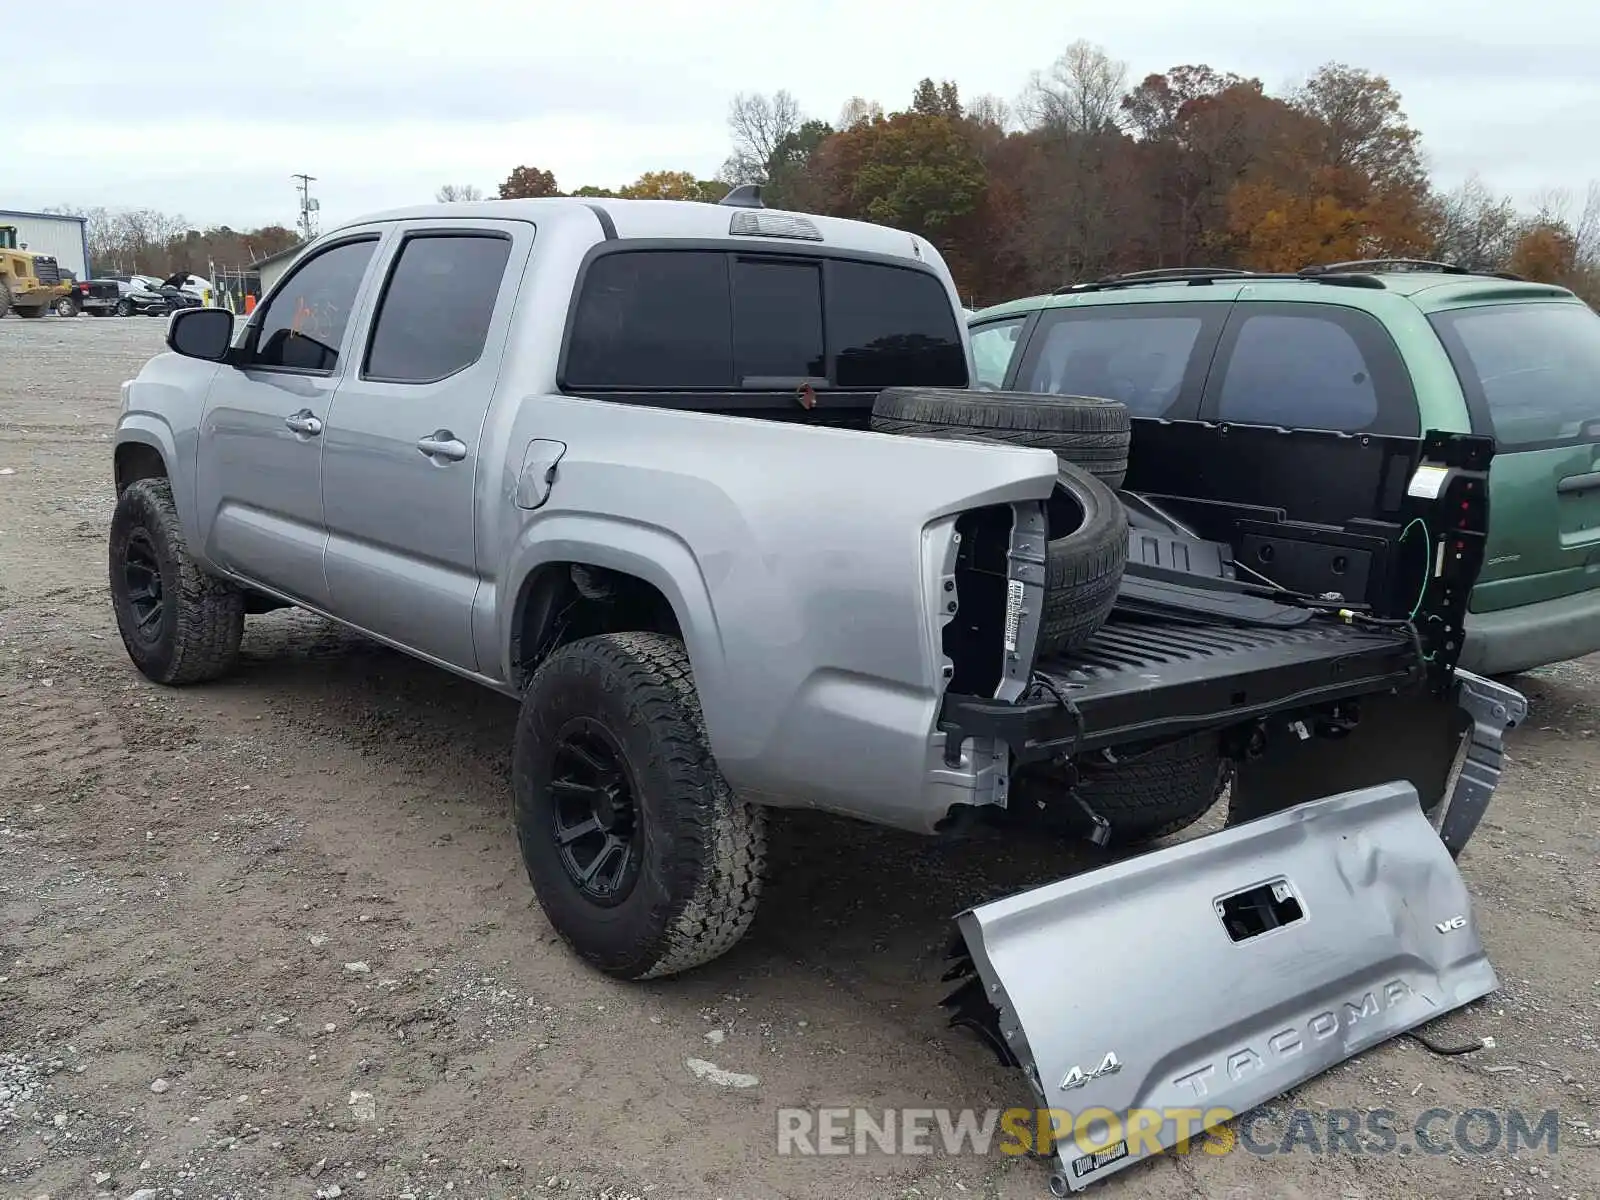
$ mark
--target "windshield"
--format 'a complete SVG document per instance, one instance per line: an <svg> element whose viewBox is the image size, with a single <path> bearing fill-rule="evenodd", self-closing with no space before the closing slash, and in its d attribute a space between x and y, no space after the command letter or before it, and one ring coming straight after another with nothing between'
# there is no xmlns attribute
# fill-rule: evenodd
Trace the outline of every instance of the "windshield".
<svg viewBox="0 0 1600 1200"><path fill-rule="evenodd" d="M1529 449L1600 440L1600 316L1581 302L1527 302L1462 309L1438 313L1430 318L1446 346L1469 402L1488 414L1499 449Z"/></svg>

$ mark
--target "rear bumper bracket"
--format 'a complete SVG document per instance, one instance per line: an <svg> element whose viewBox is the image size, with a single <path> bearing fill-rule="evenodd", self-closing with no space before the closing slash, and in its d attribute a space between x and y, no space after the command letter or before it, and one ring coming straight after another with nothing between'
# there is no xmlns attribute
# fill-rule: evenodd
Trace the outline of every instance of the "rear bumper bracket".
<svg viewBox="0 0 1600 1200"><path fill-rule="evenodd" d="M1460 687L1458 703L1472 721L1467 737L1465 760L1439 816L1439 836L1453 858L1459 856L1484 815L1499 781L1504 758L1504 734L1527 718L1527 699L1513 688L1460 669L1454 675Z"/></svg>

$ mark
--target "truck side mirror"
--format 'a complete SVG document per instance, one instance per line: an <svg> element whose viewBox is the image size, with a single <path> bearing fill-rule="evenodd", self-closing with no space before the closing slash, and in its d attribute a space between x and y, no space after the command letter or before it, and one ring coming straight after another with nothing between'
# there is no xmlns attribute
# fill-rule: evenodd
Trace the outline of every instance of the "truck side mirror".
<svg viewBox="0 0 1600 1200"><path fill-rule="evenodd" d="M166 338L168 347L177 354L207 361L221 362L226 358L232 342L233 332L233 314L226 309L214 308L194 308L177 311L170 317Z"/></svg>

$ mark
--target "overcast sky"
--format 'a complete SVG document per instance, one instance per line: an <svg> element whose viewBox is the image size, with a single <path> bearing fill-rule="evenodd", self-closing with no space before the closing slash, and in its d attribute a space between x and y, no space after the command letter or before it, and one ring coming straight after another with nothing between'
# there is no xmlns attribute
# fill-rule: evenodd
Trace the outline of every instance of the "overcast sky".
<svg viewBox="0 0 1600 1200"><path fill-rule="evenodd" d="M14 88L5 107L0 209L60 205L157 208L201 224L292 224L297 206L291 172L314 174L325 226L372 210L428 200L443 182L475 184L489 193L519 163L552 169L562 187L623 185L648 169L688 169L709 177L727 156L726 107L736 91L790 89L810 115L832 120L852 94L901 108L921 76L955 79L965 97L989 92L1010 99L1073 38L1089 38L1128 64L1130 81L1177 64L1198 62L1256 77L1278 92L1332 58L1385 73L1402 94L1437 179L1450 186L1473 172L1526 205L1549 187L1581 194L1600 174L1600 9L1574 0L1158 0L845 0L536 3L507 0L284 0L248 5L222 0L183 3L7 3L4 45L34 64L49 63L50 88L25 105Z"/></svg>

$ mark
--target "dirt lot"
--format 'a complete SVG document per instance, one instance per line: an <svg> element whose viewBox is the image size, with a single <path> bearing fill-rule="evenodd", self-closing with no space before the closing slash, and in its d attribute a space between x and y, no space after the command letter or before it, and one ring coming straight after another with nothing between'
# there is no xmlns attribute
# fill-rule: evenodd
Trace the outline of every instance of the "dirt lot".
<svg viewBox="0 0 1600 1200"><path fill-rule="evenodd" d="M731 956L685 979L621 987L574 964L533 904L506 815L510 703L295 612L251 619L240 672L223 685L164 692L135 675L118 642L105 593L105 543L117 385L160 347L161 320L0 321L0 1197L512 1197L1036 1197L1046 1193L1043 1166L1003 1155L779 1157L775 1110L786 1105L1001 1107L1028 1102L1024 1085L964 1036L946 1031L937 1004L947 917L967 904L1057 876L1081 864L1053 848L989 842L944 847L821 817L779 819L769 895L751 936ZM1253 1128L1257 1146L1283 1141L1291 1108L1395 1112L1401 1145L1386 1153L1257 1153L1162 1158L1119 1175L1098 1190L1111 1197L1600 1196L1600 940L1599 803L1600 662L1588 659L1521 679L1535 707L1491 816L1463 860L1503 990L1445 1023L1445 1041L1493 1033L1497 1049L1448 1059L1401 1040L1310 1083ZM1458 1111L1559 1111L1559 1149L1422 1152L1408 1135L1414 1119L1433 1108L1451 1110L1433 1138L1448 1145ZM688 1058L758 1077L756 1086L732 1089L691 1073ZM1491 1141L1482 1116L1469 1139Z"/></svg>

